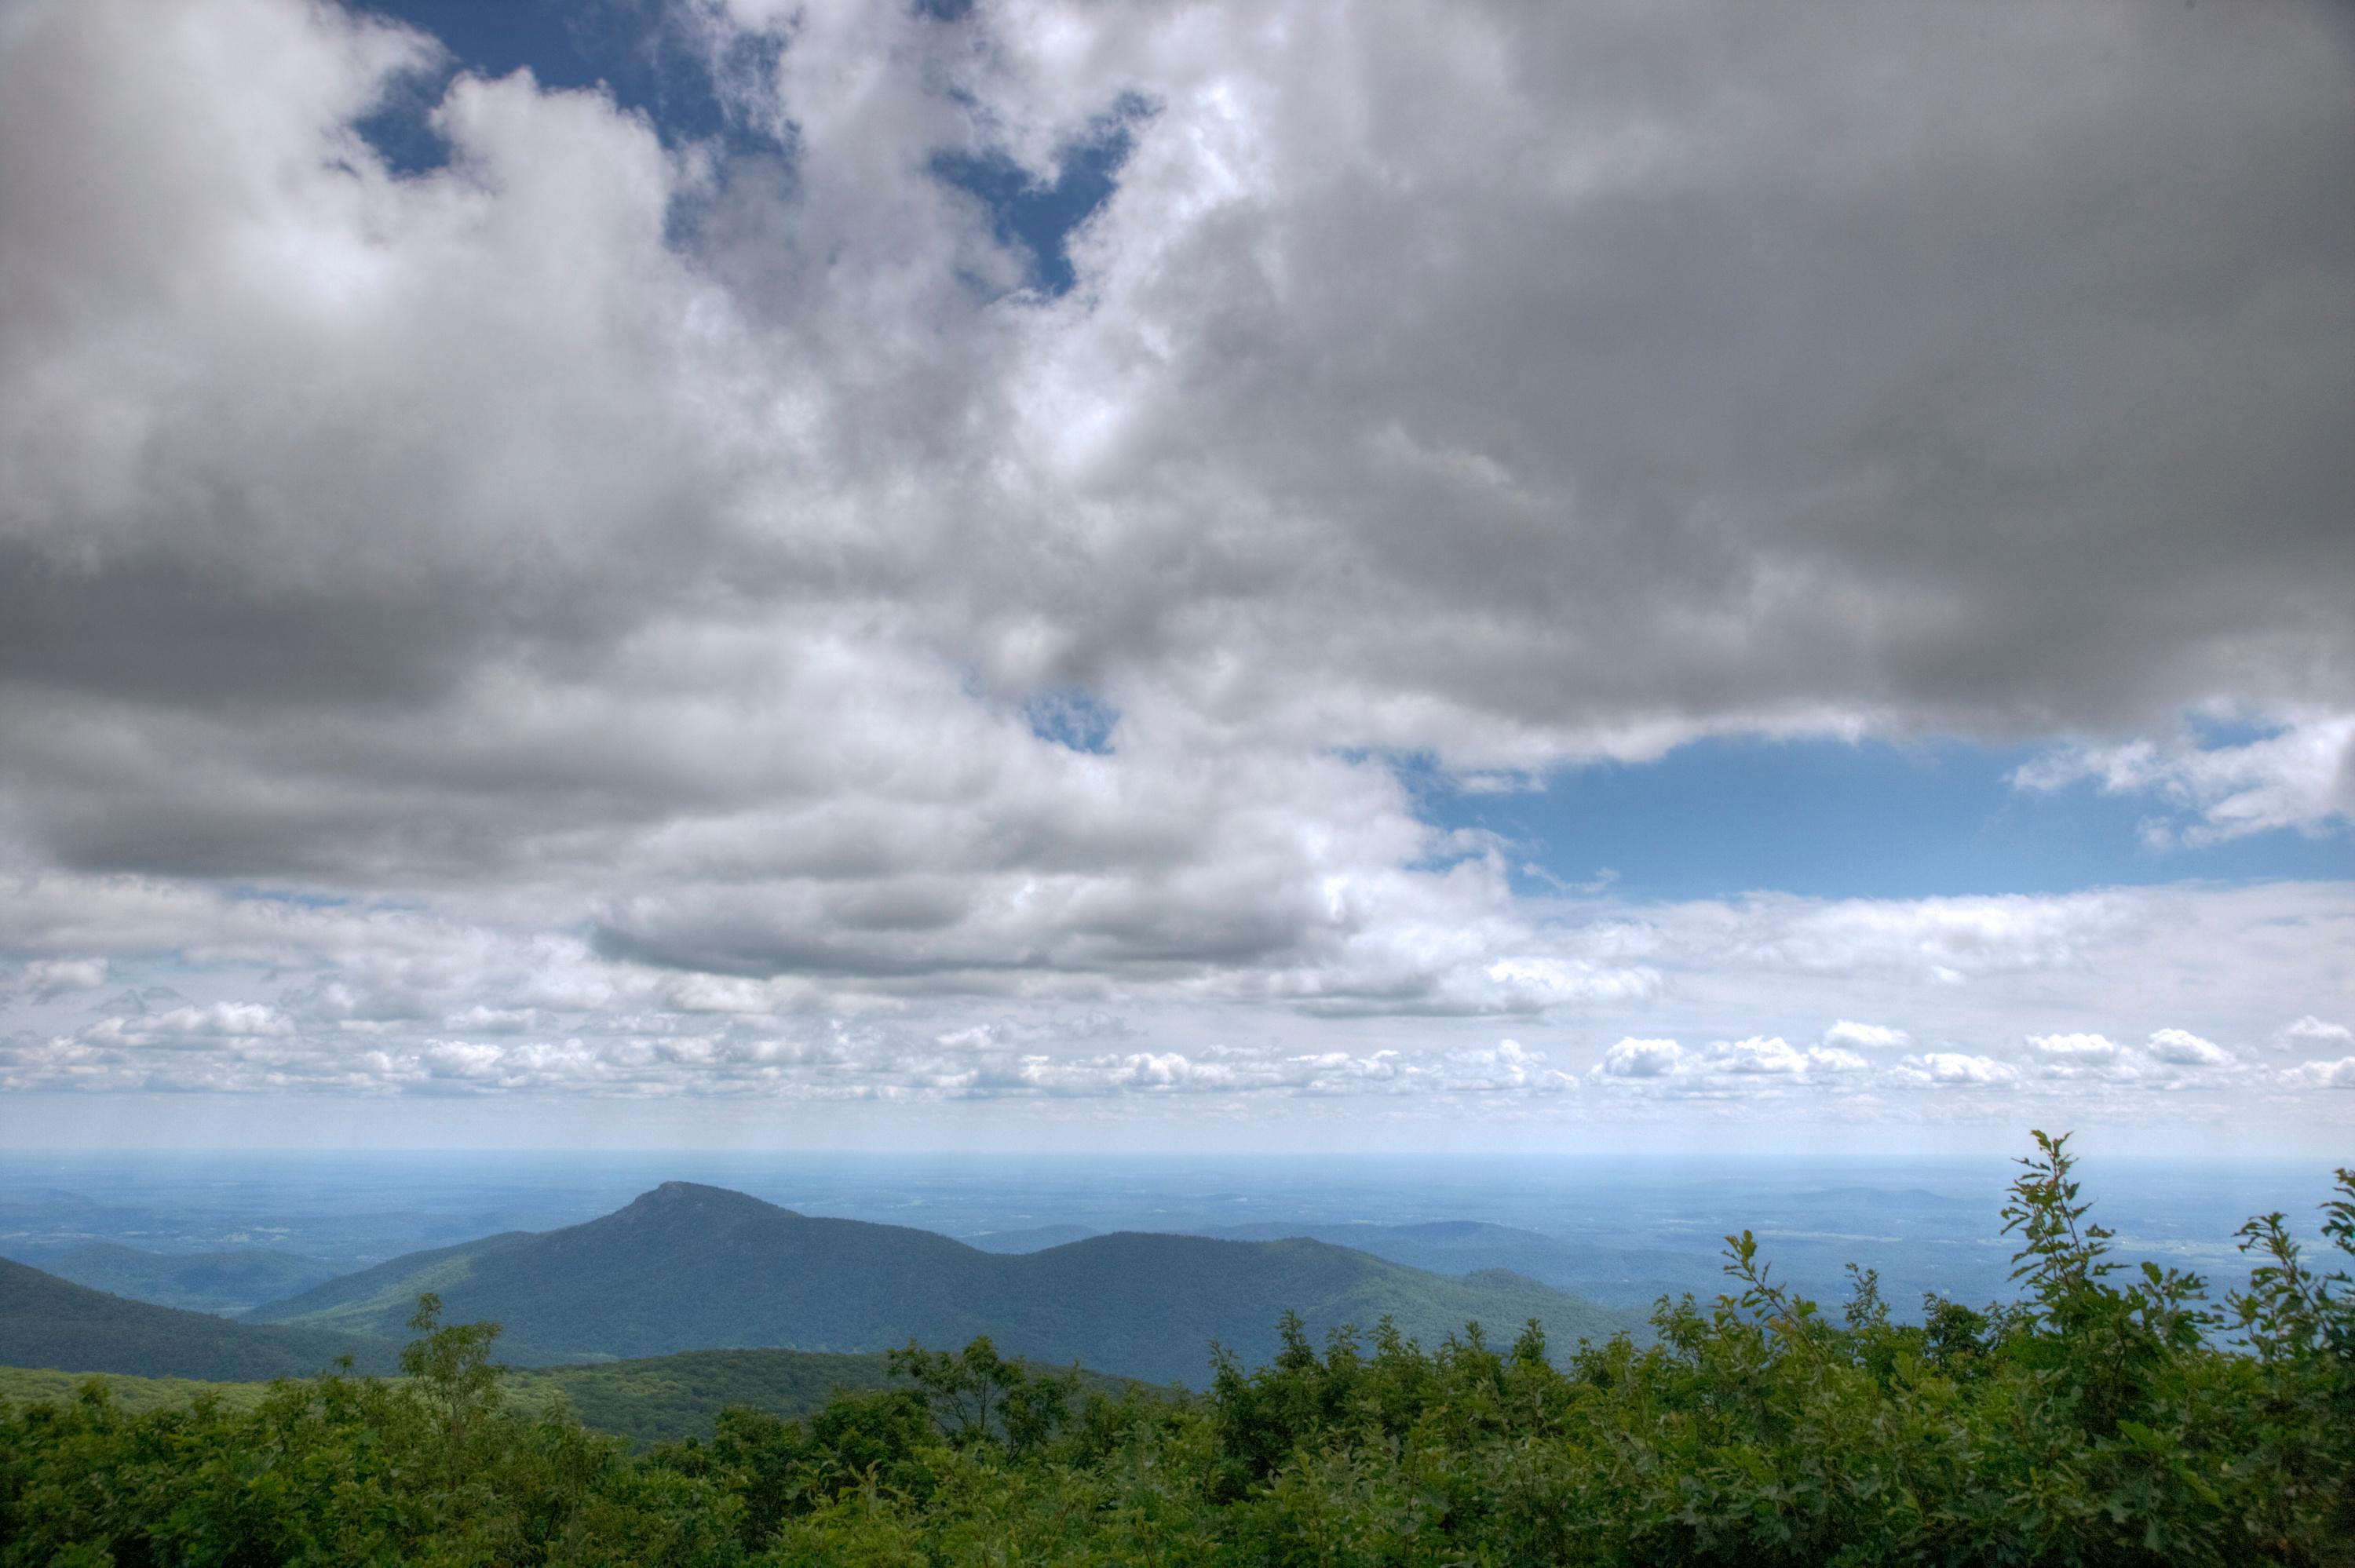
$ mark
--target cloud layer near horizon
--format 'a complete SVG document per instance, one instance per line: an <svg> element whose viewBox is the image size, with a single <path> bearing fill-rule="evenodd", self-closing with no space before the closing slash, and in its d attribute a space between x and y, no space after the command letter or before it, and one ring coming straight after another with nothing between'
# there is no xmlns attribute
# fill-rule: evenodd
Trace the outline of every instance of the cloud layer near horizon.
<svg viewBox="0 0 2355 1568"><path fill-rule="evenodd" d="M12 1083L186 1082L577 1086L734 1083L684 1046L687 993L758 996L742 1035L908 1089L1075 1083L1302 1088L1325 1071L1203 1054L1310 1062L1336 1021L1615 1019L1732 1079L1828 1082L1843 1016L1910 1033L1927 1085L2056 1030L2259 1042L2292 1014L2346 1020L2344 889L2172 891L2167 917L2230 935L2229 964L2173 948L2141 895L1887 905L1776 899L1642 911L1517 895L1497 843L1427 826L1389 758L1504 782L1725 733L2047 741L2023 789L2087 779L2184 813L2183 838L2342 827L2355 797L2355 41L2324 7L1815 8L1766 21L1709 6L984 6L953 23L897 5L682 5L751 144L678 143L602 96L459 75L431 111L448 164L399 175L354 126L435 58L431 38L293 0L13 2L0 16L0 837L15 884ZM1116 120L1130 140L1114 192L1069 240L1076 287L1052 297L942 158L1003 155L1039 176ZM124 975L203 953L301 979L41 1028L102 957ZM1219 1016L1107 1048L1076 1036L938 1068L922 1043L1015 1008L1020 1028L1170 1008ZM1588 1083L1607 1043L1537 1068L1486 1029L1398 1045L1421 1086ZM222 937L274 909L367 932L264 960ZM378 976L432 929L413 1012L383 1012ZM2184 1002L2124 995L2128 950L2181 967ZM2207 749L2180 738L2186 714L2245 721L2259 738ZM1099 750L1050 739L1065 708L1104 729ZM1872 987L1966 994L1959 1013Z"/></svg>

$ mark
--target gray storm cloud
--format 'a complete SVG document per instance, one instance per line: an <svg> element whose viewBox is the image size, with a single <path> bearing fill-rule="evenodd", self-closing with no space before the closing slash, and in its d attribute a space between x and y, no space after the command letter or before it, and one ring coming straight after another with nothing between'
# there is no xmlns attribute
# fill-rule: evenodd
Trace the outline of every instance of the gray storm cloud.
<svg viewBox="0 0 2355 1568"><path fill-rule="evenodd" d="M432 112L448 164L397 175L354 125L435 57L432 40L329 5L282 0L15 0L0 8L0 844L23 887L85 889L92 914L14 933L28 962L93 964L113 898L164 952L210 941L219 918L155 890L260 885L426 910L496 944L556 943L605 1006L663 971L781 987L762 1006L948 996L1227 1003L1337 1016L1511 1013L1642 1001L1679 981L1626 922L1577 927L1512 893L1497 845L1425 827L1383 756L1525 773L1723 734L1960 735L2054 746L2030 786L2080 778L2166 795L2215 835L2344 819L2355 639L2355 32L2324 5L1957 7L984 5L951 23L899 5L697 4L679 16L721 60L748 36L782 37L776 70L729 76L730 102L770 151L673 144L602 96L460 75ZM2115 931L2064 900L2043 911L1748 906L1679 916L1796 974L1902 927L1889 967L1967 980ZM981 205L932 172L943 154L1004 154L1042 176L1114 116L1130 137L1114 193L1068 239L1076 286L1044 296ZM2225 705L2290 737L2222 761L2169 748L2182 714ZM1253 1083L1310 1069L1175 1067L1123 1048L1071 1082ZM1101 752L1042 739L1026 715L1077 693L1112 721ZM400 1070L496 1082L496 1059L445 1041ZM550 1040L526 1079L606 1058ZM529 1007L504 980L473 1004Z"/></svg>

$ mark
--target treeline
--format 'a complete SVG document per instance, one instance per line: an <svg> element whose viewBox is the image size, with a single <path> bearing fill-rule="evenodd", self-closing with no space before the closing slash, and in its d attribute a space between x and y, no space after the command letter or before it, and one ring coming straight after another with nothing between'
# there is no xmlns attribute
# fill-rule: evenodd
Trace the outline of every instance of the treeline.
<svg viewBox="0 0 2355 1568"><path fill-rule="evenodd" d="M1933 1300L1922 1324L1893 1321L1869 1271L1834 1315L1775 1285L1748 1234L1728 1239L1733 1292L1711 1303L1662 1302L1647 1346L1622 1337L1557 1358L1534 1329L1502 1345L1474 1330L1429 1349L1386 1330L1314 1344L1292 1323L1272 1365L1222 1361L1208 1394L1105 1393L999 1359L985 1340L956 1352L898 1351L894 1387L838 1397L805 1421L731 1409L710 1438L631 1451L560 1411L523 1409L502 1390L489 1325L441 1326L429 1298L398 1382L343 1375L282 1384L250 1411L206 1403L133 1414L93 1387L69 1404L26 1404L0 1415L0 1563L1316 1564L2335 1564L2355 1563L2355 1285L2303 1256L2277 1214L2243 1228L2256 1265L2249 1288L2211 1305L2196 1277L2155 1267L2117 1271L2073 1178L2064 1141L2040 1136L2005 1213L2019 1240L2020 1302L1980 1310ZM2343 1171L2323 1231L2341 1254L2355 1253L2355 1172Z"/></svg>

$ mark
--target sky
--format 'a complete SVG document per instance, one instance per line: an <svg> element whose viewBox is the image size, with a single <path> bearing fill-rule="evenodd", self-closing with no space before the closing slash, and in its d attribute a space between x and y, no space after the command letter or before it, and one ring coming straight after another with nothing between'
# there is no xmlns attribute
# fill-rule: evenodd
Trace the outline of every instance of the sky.
<svg viewBox="0 0 2355 1568"><path fill-rule="evenodd" d="M2016 1150L2039 1125L2126 1151L2349 1157L2355 1087L2355 20L2318 2L2037 6L1214 3L421 0L0 0L0 1140L19 1147Z"/></svg>

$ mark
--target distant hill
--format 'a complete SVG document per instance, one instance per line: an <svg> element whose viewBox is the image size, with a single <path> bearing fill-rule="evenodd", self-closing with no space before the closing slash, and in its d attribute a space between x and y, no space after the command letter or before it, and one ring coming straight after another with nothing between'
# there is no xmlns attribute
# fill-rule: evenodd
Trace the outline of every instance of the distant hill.
<svg viewBox="0 0 2355 1568"><path fill-rule="evenodd" d="M1449 1275L1503 1268L1609 1307L1626 1308L1646 1308L1660 1296L1693 1291L1708 1296L1723 1287L1719 1257L1662 1249L1619 1249L1572 1244L1535 1231L1476 1221L1439 1221L1401 1224L1263 1223L1221 1229L1212 1234L1230 1238L1257 1240L1299 1235L1358 1249L1409 1266Z"/></svg>
<svg viewBox="0 0 2355 1568"><path fill-rule="evenodd" d="M684 1350L771 1347L847 1352L889 1350L910 1340L947 1348L988 1333L1003 1353L1165 1383L1205 1383L1214 1339L1254 1364L1273 1355L1281 1314L1296 1309L1315 1335L1346 1321L1368 1329L1387 1314L1408 1334L1433 1342L1475 1319L1506 1340L1535 1316L1561 1347L1621 1327L1619 1316L1516 1275L1492 1271L1450 1279L1313 1240L1254 1243L1123 1232L1020 1255L992 1255L927 1231L799 1214L728 1190L671 1181L600 1220L541 1234L509 1234L395 1260L257 1310L252 1319L393 1337L422 1289L441 1293L449 1320L497 1319L507 1327L500 1351L517 1364L663 1355Z"/></svg>
<svg viewBox="0 0 2355 1568"><path fill-rule="evenodd" d="M312 1329L276 1329L135 1301L80 1286L22 1264L0 1259L0 1365L230 1382L313 1373L347 1353L363 1371L388 1371L397 1362L397 1350L384 1340Z"/></svg>
<svg viewBox="0 0 2355 1568"><path fill-rule="evenodd" d="M372 1335L406 1333L404 1326L421 1294L431 1291L445 1297L470 1278L480 1263L505 1247L540 1239L538 1233L507 1232L457 1245L406 1254L368 1269L333 1278L307 1291L258 1307L245 1314L247 1320L262 1323L300 1321ZM498 1351L503 1360L517 1358L516 1325L509 1323ZM454 1308L445 1312L445 1321L469 1320L469 1315Z"/></svg>
<svg viewBox="0 0 2355 1568"><path fill-rule="evenodd" d="M207 1312L239 1312L306 1290L344 1272L333 1263L267 1249L241 1249L177 1255L151 1252L111 1243L94 1243L40 1259L44 1271L76 1284L140 1301Z"/></svg>
<svg viewBox="0 0 2355 1568"><path fill-rule="evenodd" d="M1088 1226L1072 1224L1060 1224L980 1234L960 1238L969 1245L986 1252L1003 1254L1029 1253L1091 1238L1103 1234Z"/></svg>

